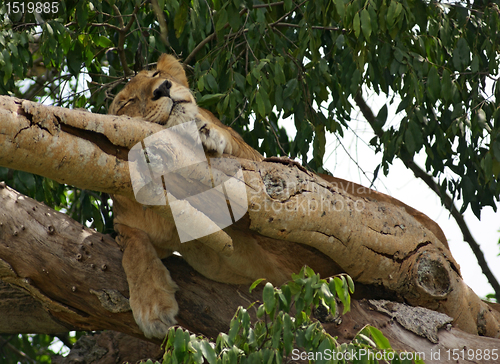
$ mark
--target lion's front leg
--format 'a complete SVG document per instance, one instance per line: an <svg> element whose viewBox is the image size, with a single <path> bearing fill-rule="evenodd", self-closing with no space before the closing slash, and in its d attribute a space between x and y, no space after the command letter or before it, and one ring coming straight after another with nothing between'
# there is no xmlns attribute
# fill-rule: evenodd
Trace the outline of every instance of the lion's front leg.
<svg viewBox="0 0 500 364"><path fill-rule="evenodd" d="M127 277L130 294L130 303L135 321L141 329L146 337L162 338L166 335L168 328L176 323L175 317L178 312L178 305L175 299L175 292L178 287L172 279L169 272L159 258L146 233L140 230L120 224L115 224L115 229L119 235L118 241L124 248L122 264Z"/></svg>

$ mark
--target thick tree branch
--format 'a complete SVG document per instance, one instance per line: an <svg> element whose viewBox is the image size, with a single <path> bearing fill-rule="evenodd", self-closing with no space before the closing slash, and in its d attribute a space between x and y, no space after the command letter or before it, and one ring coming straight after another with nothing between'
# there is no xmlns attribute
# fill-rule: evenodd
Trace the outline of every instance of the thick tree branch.
<svg viewBox="0 0 500 364"><path fill-rule="evenodd" d="M495 293L496 297L500 298L500 284L490 269L488 265L479 245L473 237L465 221L463 216L456 207L451 197L447 194L442 194L436 181L411 160L402 160L406 167L414 173L415 177L419 178L433 191L438 195L446 209L449 210L455 220L461 231L464 239L469 245L474 254L483 273L487 278ZM382 138L382 131L377 130L376 126L375 116L372 111L363 98L361 93L358 93L354 98L363 115L372 128L377 137Z"/></svg>

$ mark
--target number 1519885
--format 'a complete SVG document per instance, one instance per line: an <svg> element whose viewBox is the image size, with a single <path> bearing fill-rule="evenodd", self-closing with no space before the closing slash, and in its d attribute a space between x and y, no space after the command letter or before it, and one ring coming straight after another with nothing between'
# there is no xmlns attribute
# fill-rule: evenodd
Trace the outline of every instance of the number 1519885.
<svg viewBox="0 0 500 364"><path fill-rule="evenodd" d="M58 12L58 8L59 4L58 2L7 2L6 5L8 14L23 13L37 13L54 14Z"/></svg>

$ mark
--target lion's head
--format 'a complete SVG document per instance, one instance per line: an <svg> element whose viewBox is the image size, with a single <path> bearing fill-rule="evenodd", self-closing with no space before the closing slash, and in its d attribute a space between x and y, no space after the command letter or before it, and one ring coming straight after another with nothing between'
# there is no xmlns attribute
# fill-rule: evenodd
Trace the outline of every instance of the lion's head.
<svg viewBox="0 0 500 364"><path fill-rule="evenodd" d="M231 128L223 124L209 111L198 107L189 87L186 75L181 63L171 55L163 54L158 61L156 70L142 71L135 76L116 96L109 108L108 113L120 116L125 115L132 117L139 117L148 121L169 127L191 121L195 121L199 131L201 140L206 152L214 156L220 156L224 153L238 157L253 160L263 160L262 155L245 143L241 136Z"/></svg>
<svg viewBox="0 0 500 364"><path fill-rule="evenodd" d="M135 76L114 99L109 109L109 114L120 115L125 115L133 117L140 117L151 122L157 123L169 127L194 119L199 111L195 100L189 89L189 86L186 75L182 66L176 58L170 55L163 54L158 61L156 70L148 71L142 71Z"/></svg>

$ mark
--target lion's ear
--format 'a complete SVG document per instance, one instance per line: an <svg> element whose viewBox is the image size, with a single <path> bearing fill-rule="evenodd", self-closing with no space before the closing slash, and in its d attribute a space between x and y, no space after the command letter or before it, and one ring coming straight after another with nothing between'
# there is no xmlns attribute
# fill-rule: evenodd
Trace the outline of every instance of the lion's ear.
<svg viewBox="0 0 500 364"><path fill-rule="evenodd" d="M188 81L184 69L182 65L174 56L167 54L162 54L159 59L157 65L157 69L165 72L169 74L186 87L189 88Z"/></svg>

